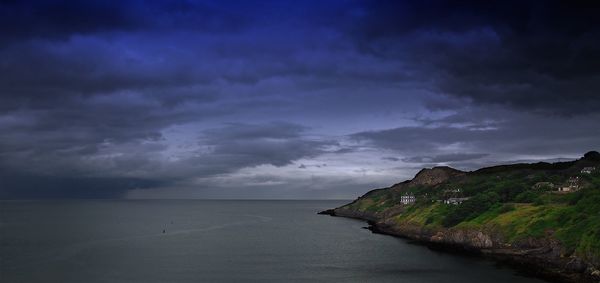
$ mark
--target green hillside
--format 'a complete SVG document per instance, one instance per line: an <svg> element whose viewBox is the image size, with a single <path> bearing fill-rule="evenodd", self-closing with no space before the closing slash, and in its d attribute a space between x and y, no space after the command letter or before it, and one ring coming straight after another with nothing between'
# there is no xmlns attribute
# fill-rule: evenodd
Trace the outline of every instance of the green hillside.
<svg viewBox="0 0 600 283"><path fill-rule="evenodd" d="M372 215L382 222L401 225L406 224L417 225L426 229L473 229L492 232L499 235L507 245L522 245L532 239L552 238L559 241L565 256L574 255L596 265L600 264L600 155L596 152L589 152L581 159L573 162L524 164L508 165L486 168L471 172L462 172L446 167L423 170L412 181L400 183L389 188L372 191L352 203L340 208ZM402 196L415 196L415 203L401 204ZM458 200L456 204L446 204L451 199Z"/></svg>

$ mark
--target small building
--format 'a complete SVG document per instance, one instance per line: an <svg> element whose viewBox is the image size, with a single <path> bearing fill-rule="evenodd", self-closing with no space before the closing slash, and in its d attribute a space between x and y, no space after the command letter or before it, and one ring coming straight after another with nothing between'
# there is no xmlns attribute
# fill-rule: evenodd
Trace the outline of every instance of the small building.
<svg viewBox="0 0 600 283"><path fill-rule="evenodd" d="M562 186L558 188L558 192L568 192L575 191L574 188L573 188L569 186Z"/></svg>
<svg viewBox="0 0 600 283"><path fill-rule="evenodd" d="M408 193L401 196L401 204L407 205L408 204L412 204L416 202L416 199L414 195Z"/></svg>
<svg viewBox="0 0 600 283"><path fill-rule="evenodd" d="M445 204L449 204L456 205L460 204L469 199L471 198L467 197L464 197L462 198L449 198L445 200L444 201Z"/></svg>
<svg viewBox="0 0 600 283"><path fill-rule="evenodd" d="M595 171L596 168L594 167L586 167L582 169L581 172L583 174L590 174Z"/></svg>
<svg viewBox="0 0 600 283"><path fill-rule="evenodd" d="M573 192L579 190L581 187L580 177L570 177L567 181L566 183L559 187L558 188L558 192Z"/></svg>

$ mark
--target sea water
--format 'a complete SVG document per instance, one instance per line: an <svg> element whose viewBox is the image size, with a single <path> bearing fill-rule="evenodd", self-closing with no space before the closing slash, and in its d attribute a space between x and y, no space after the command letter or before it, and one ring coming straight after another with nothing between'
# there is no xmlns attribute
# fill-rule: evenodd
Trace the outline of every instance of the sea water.
<svg viewBox="0 0 600 283"><path fill-rule="evenodd" d="M315 214L319 211L341 205L347 201L239 201L195 200L70 200L66 201L0 201L0 282L302 282L462 282L544 282L537 279L520 276L515 270L499 266L488 260L435 251L399 238L371 233L362 221Z"/></svg>

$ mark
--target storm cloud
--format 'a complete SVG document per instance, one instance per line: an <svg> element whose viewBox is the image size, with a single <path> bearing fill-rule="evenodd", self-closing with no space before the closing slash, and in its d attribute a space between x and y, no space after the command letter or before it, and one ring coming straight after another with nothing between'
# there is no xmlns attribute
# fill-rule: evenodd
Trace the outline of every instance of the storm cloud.
<svg viewBox="0 0 600 283"><path fill-rule="evenodd" d="M445 154L433 156L415 156L407 158L402 159L402 161L414 163L439 163L450 162L463 161L477 159L487 156L489 154L475 153L455 153L453 154Z"/></svg>
<svg viewBox="0 0 600 283"><path fill-rule="evenodd" d="M351 198L363 190L394 183L415 173L419 166L449 165L468 170L500 162L574 158L600 145L597 123L600 119L600 28L598 3L570 3L562 1L464 1L456 4L449 1L260 1L59 1L3 1L0 5L0 198L88 197L138 197Z"/></svg>
<svg viewBox="0 0 600 283"><path fill-rule="evenodd" d="M459 98L466 98L475 103L504 105L522 110L543 112L547 114L574 115L596 112L600 104L600 57L600 21L596 15L600 8L599 3L591 2L573 4L566 1L494 1L490 2L468 1L459 4L446 1L383 1L370 4L358 41L365 51L387 58L407 60L412 68L423 73L421 77L433 80L432 86L439 92Z"/></svg>

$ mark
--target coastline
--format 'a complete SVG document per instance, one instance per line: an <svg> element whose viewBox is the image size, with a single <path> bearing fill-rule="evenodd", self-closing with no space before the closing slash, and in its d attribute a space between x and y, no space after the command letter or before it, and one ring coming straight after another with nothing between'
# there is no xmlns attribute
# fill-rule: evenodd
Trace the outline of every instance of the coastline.
<svg viewBox="0 0 600 283"><path fill-rule="evenodd" d="M525 249L506 246L502 247L497 247L500 243L482 231L468 231L461 229L456 229L451 233L445 232L451 235L444 235L444 231L429 231L415 225L408 225L402 226L392 225L374 215L364 215L355 211L349 211L345 209L336 208L318 212L318 214L336 217L351 218L368 222L368 229L374 233L407 239L414 243L445 252L465 254L481 256L509 266L526 275L539 278L551 282L574 283L600 283L600 271L594 269L588 264L576 258L563 258L556 254L552 247L540 247ZM457 241L453 236L461 233L462 239Z"/></svg>

